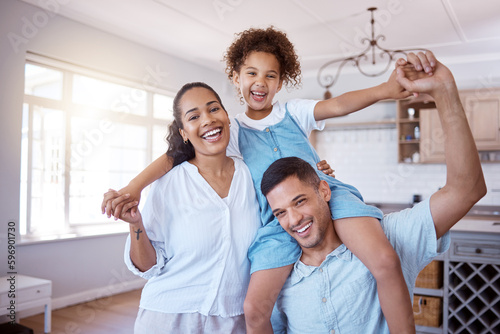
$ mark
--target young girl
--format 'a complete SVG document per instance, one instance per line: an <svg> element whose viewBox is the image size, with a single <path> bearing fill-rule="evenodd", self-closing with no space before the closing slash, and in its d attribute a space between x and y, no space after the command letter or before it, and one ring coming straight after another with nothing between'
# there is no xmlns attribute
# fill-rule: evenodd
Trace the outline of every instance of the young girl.
<svg viewBox="0 0 500 334"><path fill-rule="evenodd" d="M342 116L361 109L383 99L397 99L411 96L396 82L394 73L387 82L372 88L351 92L325 101L293 100L284 104L277 102L273 104L273 99L283 86L295 86L300 84L300 64L292 44L284 33L271 27L267 29L250 29L240 33L225 54L226 72L246 104L246 113L237 115L232 125L228 155L242 155L251 172L260 205L262 226L248 252L252 275L244 305L247 333L272 333L270 317L274 303L293 265L300 256L300 248L289 234L283 230L272 214L266 199L260 191L260 181L265 170L276 159L289 156L298 156L315 166L319 159L315 151L308 141L308 136L313 129L321 129L323 124L317 122L328 118ZM413 314L409 293L404 281L398 257L385 236L379 222L383 213L376 208L365 204L360 193L353 187L320 173L320 177L328 182L332 190L331 211L337 233L346 246L366 265L376 279L380 302L391 332L398 333L415 333ZM149 166L119 193L131 193L130 198L138 199L143 188L155 179L161 176L171 168L171 161L164 155ZM125 202L114 200L115 194L107 193L102 204L109 213L113 210L120 212Z"/></svg>

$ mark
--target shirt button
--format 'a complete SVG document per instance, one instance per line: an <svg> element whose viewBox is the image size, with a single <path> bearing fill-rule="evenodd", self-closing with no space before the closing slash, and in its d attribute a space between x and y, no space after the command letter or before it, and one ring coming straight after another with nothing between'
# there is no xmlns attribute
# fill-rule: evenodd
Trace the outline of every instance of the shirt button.
<svg viewBox="0 0 500 334"><path fill-rule="evenodd" d="M321 269L320 267L319 272L321 272L322 274L323 270L322 267Z"/></svg>
<svg viewBox="0 0 500 334"><path fill-rule="evenodd" d="M332 329L330 332L331 334L335 334L335 330Z"/></svg>
<svg viewBox="0 0 500 334"><path fill-rule="evenodd" d="M269 132L271 130L268 128L266 128L266 132Z"/></svg>
<svg viewBox="0 0 500 334"><path fill-rule="evenodd" d="M324 302L325 304L327 300L324 296L322 299L323 304Z"/></svg>
<svg viewBox="0 0 500 334"><path fill-rule="evenodd" d="M278 149L276 148L274 148L274 152L277 152Z"/></svg>

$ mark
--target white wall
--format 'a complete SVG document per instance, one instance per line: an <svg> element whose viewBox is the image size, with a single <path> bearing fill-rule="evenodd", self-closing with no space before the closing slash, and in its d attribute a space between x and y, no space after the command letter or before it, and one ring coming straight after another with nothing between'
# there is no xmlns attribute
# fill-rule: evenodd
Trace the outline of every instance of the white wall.
<svg viewBox="0 0 500 334"><path fill-rule="evenodd" d="M26 50L109 73L123 76L141 83L149 75L153 78L152 72L156 71L157 80L148 82L164 89L175 91L188 81L205 81L220 93L228 109L235 109L238 105L223 73L218 73L167 55L64 18L49 14L38 8L19 1L0 1L0 104L0 179L0 277L7 273L7 224L11 221L19 223L19 195L22 105L24 90L24 69ZM123 248L126 235L118 235L24 245L17 242L16 271L20 274L30 275L52 280L55 305L104 295L117 289L135 286L137 278L127 271L123 263ZM108 184L95 190L100 193L106 191ZM17 43L10 42L8 36L16 38ZM97 207L88 210L101 210Z"/></svg>
<svg viewBox="0 0 500 334"><path fill-rule="evenodd" d="M325 131L319 134L317 148L321 158L325 159L335 168L337 179L357 187L367 202L390 203L411 203L413 194L421 194L425 199L445 184L446 168L444 164L397 164L397 139L396 128L391 129L335 130ZM500 206L500 163L483 163L483 169L488 189L487 194L477 205L493 205Z"/></svg>

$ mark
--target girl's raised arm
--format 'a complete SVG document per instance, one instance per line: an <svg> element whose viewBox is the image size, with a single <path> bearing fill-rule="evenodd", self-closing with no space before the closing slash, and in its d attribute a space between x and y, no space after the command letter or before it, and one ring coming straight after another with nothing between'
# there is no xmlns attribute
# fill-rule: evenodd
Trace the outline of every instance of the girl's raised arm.
<svg viewBox="0 0 500 334"><path fill-rule="evenodd" d="M392 99L396 100L406 98L412 95L412 92L408 92L405 88L400 85L396 78L396 73L394 70L387 81L379 85L364 89L347 92L339 96L318 102L314 110L315 121L324 120L330 118L342 116L361 110L379 101L387 99ZM401 67L405 74L411 81L419 78L428 77L432 72L432 67L425 71L417 70L411 65Z"/></svg>

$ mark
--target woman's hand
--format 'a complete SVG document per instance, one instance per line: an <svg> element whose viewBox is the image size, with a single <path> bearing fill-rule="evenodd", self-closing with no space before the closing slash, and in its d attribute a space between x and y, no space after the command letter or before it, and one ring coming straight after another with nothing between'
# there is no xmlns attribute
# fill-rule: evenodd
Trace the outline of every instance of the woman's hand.
<svg viewBox="0 0 500 334"><path fill-rule="evenodd" d="M120 195L117 191L110 189L104 196L103 205L106 200L111 207L111 203L119 203L120 207L120 215L118 216L116 211L113 212L113 216L115 217L115 220L120 219L132 225L139 225L142 221L142 216L137 208L138 202L134 200L130 201L130 195L126 194ZM111 217L111 209L105 206L103 208L103 215L105 209L108 214L108 218Z"/></svg>
<svg viewBox="0 0 500 334"><path fill-rule="evenodd" d="M322 171L325 174L335 178L335 173L334 175L335 170L332 169L326 160L321 160L317 165L318 170Z"/></svg>
<svg viewBox="0 0 500 334"><path fill-rule="evenodd" d="M137 211L137 206L140 201L141 193L141 189L138 189L129 184L129 185L123 188L118 191L110 189L105 194L101 206L101 210L104 215L106 212L108 219L113 215L115 218L115 220L120 218L121 214L124 209L124 205L135 202L136 204L129 208L134 215ZM123 197L123 195L128 195L127 197Z"/></svg>
<svg viewBox="0 0 500 334"><path fill-rule="evenodd" d="M137 209L138 201L130 201L122 205L120 217L118 218L128 223L133 226L142 225L142 217L139 210ZM118 200L122 203L126 201L130 197L129 194L124 194L115 199ZM136 211L132 211L133 208Z"/></svg>

